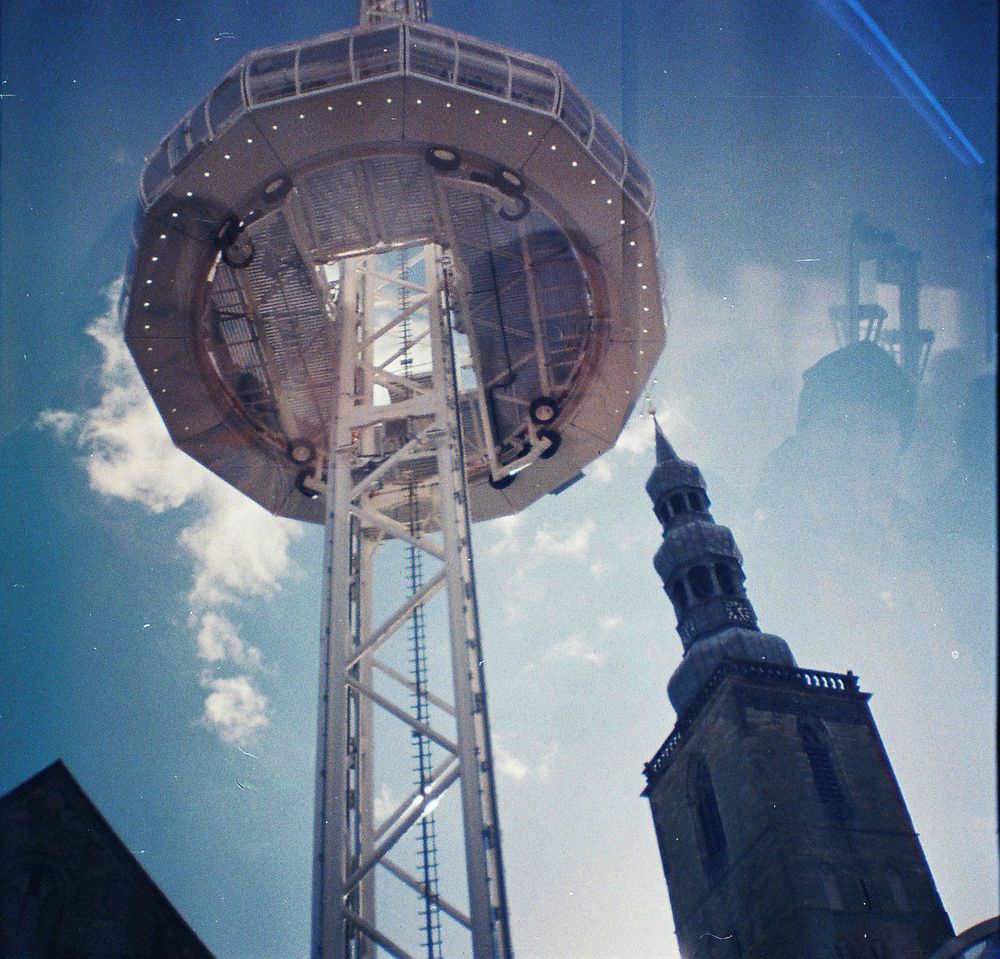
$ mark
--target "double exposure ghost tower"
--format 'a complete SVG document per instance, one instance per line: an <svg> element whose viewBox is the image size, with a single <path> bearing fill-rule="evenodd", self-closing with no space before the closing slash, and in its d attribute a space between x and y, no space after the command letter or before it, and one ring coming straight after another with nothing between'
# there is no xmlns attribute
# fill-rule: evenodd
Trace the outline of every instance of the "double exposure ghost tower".
<svg viewBox="0 0 1000 959"><path fill-rule="evenodd" d="M508 957L511 951L470 538L471 521L511 514L575 481L586 464L613 445L662 348L664 335L649 177L633 152L555 64L427 24L423 3L362 0L358 28L247 55L164 139L146 163L124 303L127 342L175 444L276 515L321 524L325 528L316 796L312 950L314 957L439 956L446 942L477 959ZM408 796L376 816L375 795L401 763L390 737L402 737ZM392 890L418 899L410 923L383 905ZM457 793L456 836L444 841L446 804ZM417 856L406 859L402 837L417 836Z"/></svg>
<svg viewBox="0 0 1000 959"><path fill-rule="evenodd" d="M745 591L741 554L729 529L714 523L701 470L678 456L657 426L657 463L646 486L664 533L654 564L676 613L685 653L667 688L678 718L675 728L645 769L649 799L683 959L778 957L821 959L924 959L952 932L867 703L870 695L859 691L857 677L798 668L785 640L761 631Z"/></svg>

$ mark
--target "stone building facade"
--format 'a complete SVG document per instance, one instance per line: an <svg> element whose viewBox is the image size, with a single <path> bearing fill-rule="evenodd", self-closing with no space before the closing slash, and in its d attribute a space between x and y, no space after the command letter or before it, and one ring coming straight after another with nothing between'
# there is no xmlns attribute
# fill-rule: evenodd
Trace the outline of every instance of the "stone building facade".
<svg viewBox="0 0 1000 959"><path fill-rule="evenodd" d="M211 954L112 829L61 761L56 762L0 798L0 959L213 959Z"/></svg>
<svg viewBox="0 0 1000 959"><path fill-rule="evenodd" d="M696 466L680 460L657 426L657 464L647 486L665 537L654 563L676 611L685 654L667 689L679 718L672 733L645 769L649 799L682 957L697 959L925 959L953 933L868 706L869 694L860 691L856 677L798 668L785 641L761 632L743 586L742 558L730 532L712 519L704 481Z"/></svg>

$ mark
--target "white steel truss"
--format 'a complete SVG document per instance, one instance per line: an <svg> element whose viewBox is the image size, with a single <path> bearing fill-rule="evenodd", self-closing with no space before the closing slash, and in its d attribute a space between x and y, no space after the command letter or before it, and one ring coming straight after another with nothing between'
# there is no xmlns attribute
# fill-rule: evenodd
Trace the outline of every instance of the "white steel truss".
<svg viewBox="0 0 1000 959"><path fill-rule="evenodd" d="M470 526L455 357L447 278L451 264L438 246L428 245L398 252L401 269L386 269L386 256L360 256L341 261L331 309L338 376L327 463L319 463L304 485L326 495L325 545L314 860L312 959L370 959L382 951L395 959L412 959L413 954L390 937L375 911L376 866L422 896L433 896L434 906L468 932L472 959L511 959L510 941L470 540ZM453 725L454 734L436 728L376 689L376 673L412 691L413 681L376 656L419 607L441 592L446 595L452 690L423 693ZM460 789L468 905L448 901L389 857L398 842L456 782ZM378 824L374 812L375 716L377 709L433 744L439 759L427 779ZM373 591L378 547L384 539L398 539L430 558L437 570L381 623L374 623ZM401 364L396 326L419 314L421 327L408 346L421 352L421 363ZM423 521L417 529L406 523L403 505L418 488ZM386 320L387 290L407 290L395 314Z"/></svg>

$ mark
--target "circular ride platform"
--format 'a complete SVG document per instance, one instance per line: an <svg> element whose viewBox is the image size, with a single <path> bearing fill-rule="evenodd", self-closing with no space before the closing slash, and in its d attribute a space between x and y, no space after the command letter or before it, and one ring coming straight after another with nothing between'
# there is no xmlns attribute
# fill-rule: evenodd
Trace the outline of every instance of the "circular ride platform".
<svg viewBox="0 0 1000 959"><path fill-rule="evenodd" d="M322 523L324 503L301 488L302 467L325 460L338 383L331 345L336 286L331 265L345 258L437 243L448 256L449 310L469 345L469 379L458 371L471 518L482 519L513 513L576 479L584 466L614 444L664 345L664 318L657 264L653 186L639 159L555 64L426 24L403 23L389 27L362 27L248 55L165 139L146 163L123 304L128 345L176 445L275 514ZM496 475L544 435L553 446L516 475Z"/></svg>

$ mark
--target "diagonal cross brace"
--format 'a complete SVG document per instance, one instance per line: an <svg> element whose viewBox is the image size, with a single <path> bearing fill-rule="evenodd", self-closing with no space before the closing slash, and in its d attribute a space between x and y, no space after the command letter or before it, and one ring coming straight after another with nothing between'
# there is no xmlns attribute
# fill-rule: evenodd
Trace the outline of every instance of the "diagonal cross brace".
<svg viewBox="0 0 1000 959"><path fill-rule="evenodd" d="M374 866L425 813L430 803L441 795L459 778L460 772L459 763L455 762L436 780L426 788L419 802L413 804L410 812L401 818L394 828L389 832L379 846L368 855L347 878L345 884L345 894L349 894Z"/></svg>
<svg viewBox="0 0 1000 959"><path fill-rule="evenodd" d="M440 571L406 601L370 636L362 640L362 644L353 650L347 662L347 669L354 667L365 657L373 653L379 648L399 629L404 625L417 606L427 603L445 584L445 573Z"/></svg>
<svg viewBox="0 0 1000 959"><path fill-rule="evenodd" d="M458 745L429 726L416 720L404 709L400 707L387 698L379 694L369 686L351 677L347 677L347 685L381 707L386 711L410 727L414 731L436 743L446 750L454 755L458 755Z"/></svg>
<svg viewBox="0 0 1000 959"><path fill-rule="evenodd" d="M371 661L373 667L398 683L411 692L416 692L417 684L383 662L373 657ZM456 712L454 706L428 690L424 690L424 694L428 702L434 705L446 713L454 717Z"/></svg>
<svg viewBox="0 0 1000 959"><path fill-rule="evenodd" d="M424 897L427 893L426 887L408 872L384 855L381 860L381 865L391 873L419 894ZM435 900L442 910L458 922L467 928L471 928L471 921L468 916L452 903L440 895L436 895Z"/></svg>

